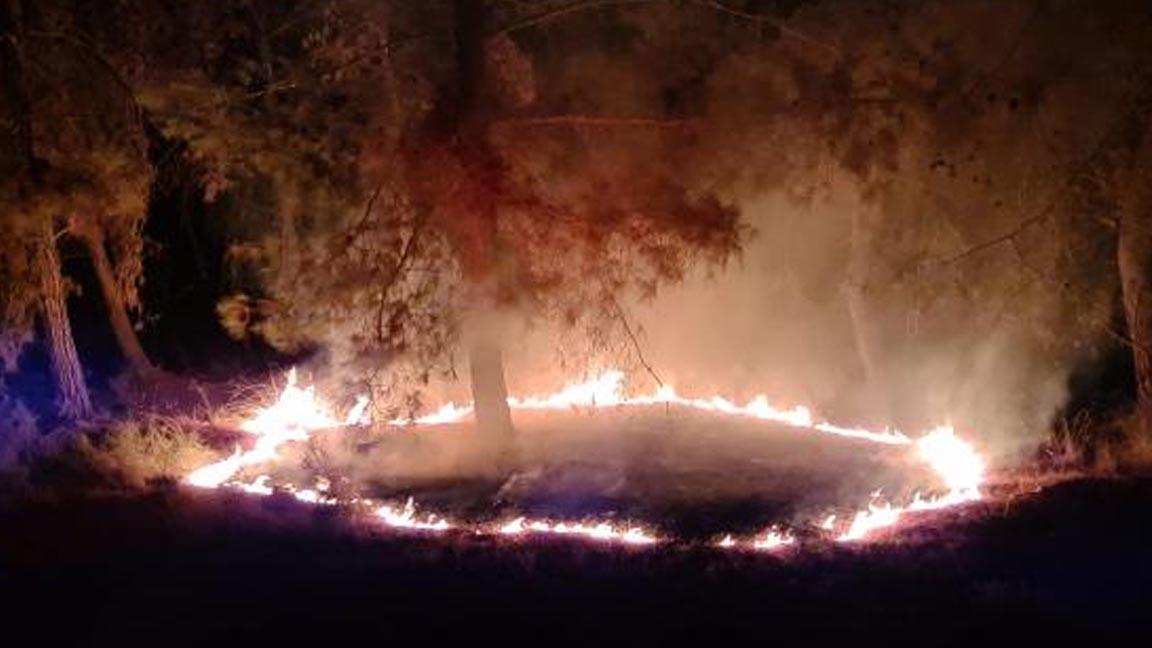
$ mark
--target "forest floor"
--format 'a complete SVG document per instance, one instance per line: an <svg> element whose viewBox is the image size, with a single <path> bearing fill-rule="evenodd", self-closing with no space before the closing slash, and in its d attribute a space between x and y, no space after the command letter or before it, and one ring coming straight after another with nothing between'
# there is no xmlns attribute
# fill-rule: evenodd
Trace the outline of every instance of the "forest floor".
<svg viewBox="0 0 1152 648"><path fill-rule="evenodd" d="M0 613L4 629L31 628L40 643L76 645L216 645L416 640L518 643L614 643L628 638L709 644L777 641L800 637L807 644L862 642L951 644L978 638L1120 638L1152 631L1152 477L1078 477L1050 482L993 486L986 501L923 516L879 541L848 545L814 539L775 553L723 551L701 540L643 547L544 537L508 538L449 532L437 535L385 529L332 508L305 505L287 496L255 497L231 491L202 491L168 484L137 492L97 492L0 508ZM707 538L715 519L755 528L766 519L789 519L860 489L863 474L897 492L900 457L883 448L864 458L855 442L758 439L759 455L730 428L723 443L709 443L694 433L656 443L641 433L621 445L595 444L596 454L585 454L555 437L526 452L541 466L496 494L507 506L553 514L611 510L625 517L666 520L660 529L690 540ZM460 514L481 486L450 488L427 474L404 477L425 480L420 498ZM777 479L759 484L766 457L773 457ZM383 497L401 485L381 481L371 486ZM410 440L437 457L435 442ZM726 478L716 479L716 457L722 457ZM637 497L646 490L671 493L663 498ZM377 468L389 453L371 448ZM795 479L815 464L826 472ZM570 458L560 463L541 460L551 454Z"/></svg>

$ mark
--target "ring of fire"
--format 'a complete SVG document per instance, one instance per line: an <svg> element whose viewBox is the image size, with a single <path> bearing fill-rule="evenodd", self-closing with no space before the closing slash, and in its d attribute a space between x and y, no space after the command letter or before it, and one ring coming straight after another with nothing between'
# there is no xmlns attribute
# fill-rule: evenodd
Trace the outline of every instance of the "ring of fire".
<svg viewBox="0 0 1152 648"><path fill-rule="evenodd" d="M676 405L704 411L769 421L820 433L848 437L881 444L908 446L948 489L943 494L928 496L917 492L910 501L900 504L880 500L876 493L867 507L854 513L846 524L837 525L836 515L828 515L815 525L841 542L854 542L868 539L875 531L896 525L905 513L948 508L981 499L986 470L985 460L970 443L957 436L951 426L937 426L915 439L895 430L874 431L856 427L849 428L815 420L808 408L777 409L762 395L741 406L719 396L705 399L683 397L667 385L646 396L623 395L623 372L610 369L589 381L571 384L547 396L507 399L512 410L563 410L576 407L599 408L662 405ZM306 441L316 431L370 424L364 397L342 418L337 418L311 387L300 387L293 369L275 403L258 410L240 425L240 429L256 438L249 450L236 449L230 457L198 468L187 475L183 482L198 488L232 488L256 495L270 495L278 490L306 503L324 505L337 504L323 479L313 487L271 486L267 474L245 482L234 478L243 468L276 461L278 448L289 441ZM453 530L485 535L522 536L535 534L573 537L638 545L650 545L675 541L648 525L591 521L574 522L518 517L487 524L461 522L418 510L411 497L401 506L356 497L351 504L367 508L385 526L433 533ZM773 550L795 545L798 537L791 530L773 526L750 538L724 534L714 544L721 549ZM472 406L449 403L430 414L415 418L387 421L390 426L434 425L462 420L471 414Z"/></svg>

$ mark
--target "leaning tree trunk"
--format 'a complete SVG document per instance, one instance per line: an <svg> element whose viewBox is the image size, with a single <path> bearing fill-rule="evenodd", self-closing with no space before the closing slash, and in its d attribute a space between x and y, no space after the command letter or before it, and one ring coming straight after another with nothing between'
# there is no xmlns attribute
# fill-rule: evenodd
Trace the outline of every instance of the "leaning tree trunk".
<svg viewBox="0 0 1152 648"><path fill-rule="evenodd" d="M127 312L124 298L116 281L107 254L102 233L93 226L79 236L88 251L94 267L104 302L107 315L118 345L133 374L138 378L153 377L158 372L143 349Z"/></svg>
<svg viewBox="0 0 1152 648"><path fill-rule="evenodd" d="M38 314L44 330L51 369L57 388L57 409L62 418L81 419L91 415L92 407L72 333L67 310L67 289L61 270L61 263L56 247L56 238L51 219L45 219L36 239L32 241L32 261L38 285ZM0 42L6 42L7 47L3 48L3 74L6 92L13 111L14 123L12 129L18 140L19 160L23 163L24 189L34 191L40 183L40 170L35 154L30 103L24 89L22 60L19 46L27 17L22 0L10 0L0 5Z"/></svg>
<svg viewBox="0 0 1152 648"><path fill-rule="evenodd" d="M57 386L57 404L60 415L70 419L85 418L91 414L92 408L67 314L67 291L61 271L60 261L50 224L46 223L45 230L37 244L35 260L40 282L40 312L46 335L51 367Z"/></svg>
<svg viewBox="0 0 1152 648"><path fill-rule="evenodd" d="M1152 205L1141 199L1122 213L1117 225L1117 260L1124 311L1133 358L1137 400L1136 411L1137 432L1145 438L1152 438L1152 266ZM1128 190L1142 194L1150 193L1143 187L1129 187Z"/></svg>

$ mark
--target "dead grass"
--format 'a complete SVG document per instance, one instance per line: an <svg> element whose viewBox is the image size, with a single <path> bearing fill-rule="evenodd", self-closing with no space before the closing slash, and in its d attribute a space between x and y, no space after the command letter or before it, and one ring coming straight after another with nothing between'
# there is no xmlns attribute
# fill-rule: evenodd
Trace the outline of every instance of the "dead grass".
<svg viewBox="0 0 1152 648"><path fill-rule="evenodd" d="M112 475L128 486L141 487L159 480L177 480L195 468L213 460L217 454L202 442L198 433L178 417L148 416L138 419L118 421L111 424L103 436L87 446L90 457L98 470Z"/></svg>

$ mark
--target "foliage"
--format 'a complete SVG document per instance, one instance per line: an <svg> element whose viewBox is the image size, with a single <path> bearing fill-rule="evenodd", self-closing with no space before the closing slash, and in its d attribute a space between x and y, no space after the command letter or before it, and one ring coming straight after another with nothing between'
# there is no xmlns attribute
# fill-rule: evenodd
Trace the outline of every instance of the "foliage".
<svg viewBox="0 0 1152 648"><path fill-rule="evenodd" d="M156 174L169 160L148 149L160 139L174 144L229 242L230 282L217 314L234 337L259 336L284 352L315 352L344 379L364 382L389 412L418 406L418 389L437 375L454 375L458 348L477 314L577 330L596 341L633 337L624 308L681 282L694 271L720 272L750 241L746 207L767 193L787 194L793 210L768 216L768 232L788 234L764 272L797 282L803 298L844 312L865 382L892 397L937 383L944 394L926 410L990 411L1007 402L1033 426L1047 415L1069 367L1094 355L1105 338L1139 348L1140 336L1117 323L1117 213L1132 208L1148 163L1149 68L1147 8L1135 3L956 2L856 3L842 1L766 3L292 0L285 2L144 3L14 2L26 10L19 26L6 25L4 117L0 223L0 358L9 369L33 334L41 288L33 256L37 244L97 231L108 246L118 291L131 309L144 274L143 227ZM959 387L974 378L1003 387L990 405ZM844 205L831 224L812 222L819 204ZM818 232L830 232L818 263L811 260Z"/></svg>
<svg viewBox="0 0 1152 648"><path fill-rule="evenodd" d="M7 369L13 368L23 345L32 340L32 327L39 314L53 343L49 345L61 393L61 412L80 413L87 408L66 401L85 401L83 379L64 318L48 316L45 302L52 301L52 313L65 310L60 290L58 253L40 254L66 235L96 239L112 257L107 288L118 297L108 309L139 308L137 289L143 278L143 230L153 169L148 160L143 120L133 97L114 65L90 42L78 34L80 13L67 2L31 6L14 0L3 8L4 46L4 121L11 125L9 143L0 154L0 167L6 175L0 185L0 199L5 205L4 221L0 228L6 244L0 255L0 276L5 284L0 294L1 354Z"/></svg>

